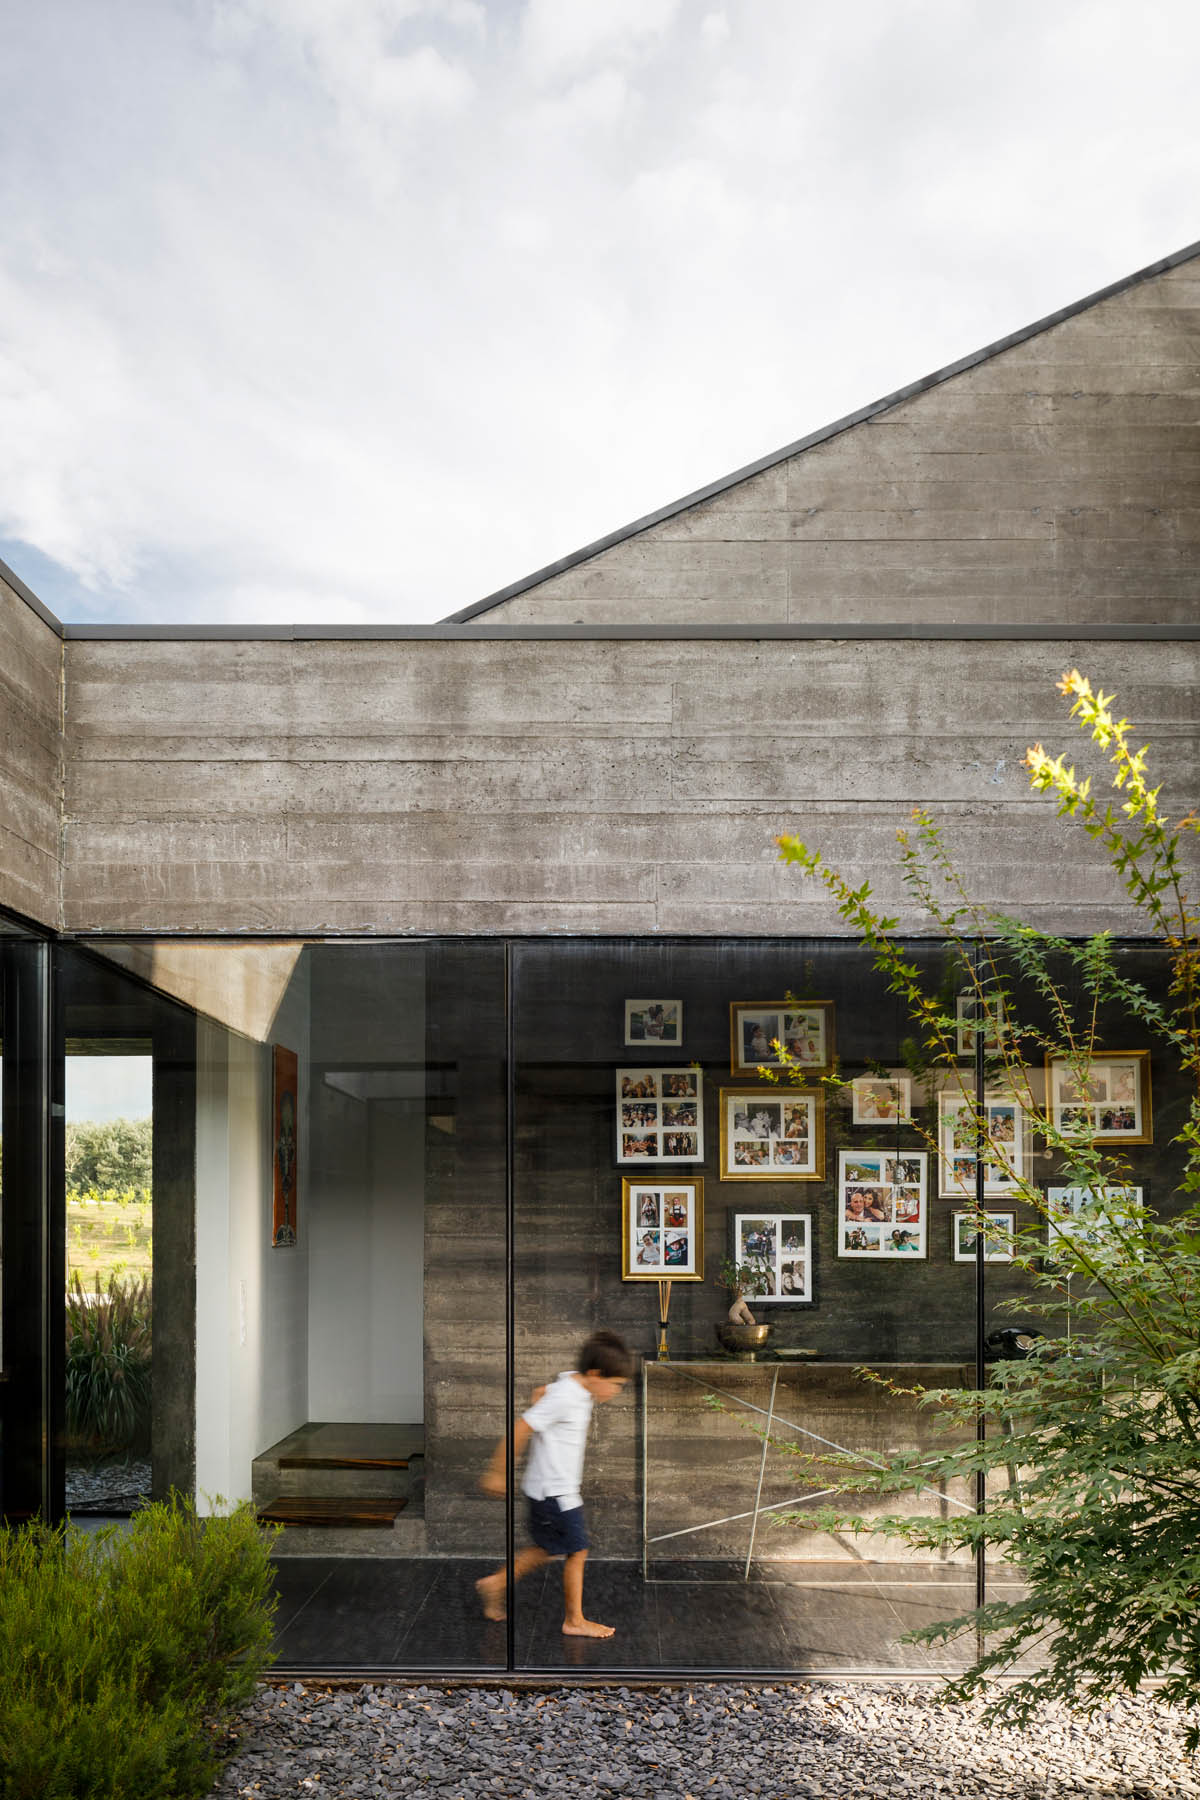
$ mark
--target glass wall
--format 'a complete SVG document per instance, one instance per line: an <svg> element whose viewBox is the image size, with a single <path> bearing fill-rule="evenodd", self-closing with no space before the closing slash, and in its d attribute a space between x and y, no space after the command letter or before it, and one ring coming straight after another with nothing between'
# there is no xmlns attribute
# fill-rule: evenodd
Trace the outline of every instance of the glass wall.
<svg viewBox="0 0 1200 1800"><path fill-rule="evenodd" d="M1009 983L1027 1030L1014 1077L972 1028L965 970L936 942L908 946L927 988L963 1027L943 1056L925 1043L861 946L840 940L292 942L115 941L59 946L3 940L3 1496L6 1515L119 1514L178 1487L212 1511L245 1499L278 1525L281 1668L923 1672L954 1665L973 1645L935 1654L900 1642L907 1629L972 1607L983 1572L958 1554L909 1554L892 1536L817 1528L838 1456L871 1462L933 1441L914 1388L973 1388L1026 1334L1030 1278L1005 1252L1009 1228L1044 1227L1065 1162L1039 1129L1053 1028L1044 987ZM505 1506L505 1433L546 1389L552 1411L580 1373L590 1403L581 1491L590 1546L581 1601L531 1529L522 1487L546 1482L517 1455L515 1504ZM1185 1086L1114 1003L1096 1022L1102 1046L1129 1054L1095 1104L1121 1133L1127 1180L1156 1211L1171 1206ZM934 1483L909 1499L865 1499L865 1517L902 1505L941 1518L977 1505L975 1489ZM624 1386L599 1384L580 1347L599 1330L618 1333L635 1357ZM979 1092L1009 1153L979 1165L962 1111ZM1162 994L1163 958L1131 946L1120 971ZM1001 1562L986 1572L995 1592L1011 1592L1020 1574ZM1087 1010L1067 957L1056 984Z"/></svg>
<svg viewBox="0 0 1200 1800"><path fill-rule="evenodd" d="M63 951L61 1013L67 1102L65 1255L67 1365L61 1407L67 1505L73 1513L119 1514L175 1487L196 1494L207 1511L248 1499L265 1522L279 1525L280 1662L287 1667L503 1667L509 1650L503 1621L482 1618L473 1583L504 1561L506 1508L477 1486L487 1456L505 1428L507 1188L504 947L494 944L113 942Z"/></svg>
<svg viewBox="0 0 1200 1800"><path fill-rule="evenodd" d="M565 1634L557 1569L535 1569L517 1590L518 1655L523 1666L856 1671L931 1667L930 1654L896 1642L934 1606L973 1604L975 1570L950 1558L914 1563L889 1539L806 1530L781 1520L829 1497L828 1452L871 1458L925 1442L930 1426L906 1388L974 1385L976 1349L975 1271L952 1260L949 1210L925 1133L933 1071L913 1076L912 1026L860 947L838 942L523 944L514 947L516 1400L572 1365L580 1344L596 1327L614 1328L639 1355L638 1378L594 1415L585 1478L590 1539L585 1613L616 1634L597 1643ZM974 1494L932 1488L912 1503L934 1511L974 1506ZM935 991L945 981L939 947L914 946ZM749 1310L730 1318L739 1290Z"/></svg>

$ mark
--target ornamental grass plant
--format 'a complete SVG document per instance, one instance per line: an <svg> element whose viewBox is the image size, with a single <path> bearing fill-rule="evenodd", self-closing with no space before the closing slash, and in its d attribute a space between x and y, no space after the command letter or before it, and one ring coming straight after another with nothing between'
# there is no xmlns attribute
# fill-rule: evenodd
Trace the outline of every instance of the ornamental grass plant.
<svg viewBox="0 0 1200 1800"><path fill-rule="evenodd" d="M1101 850L1160 946L1168 979L1150 986L1106 933L1079 942L1042 931L973 902L934 821L922 811L899 837L904 883L950 946L953 980L935 984L895 937L899 922L876 909L868 883L855 885L804 842L779 839L781 857L823 884L912 1018L911 1071L929 1098L950 1090L980 1164L1007 1171L1007 1202L1029 1223L1017 1232L1013 1264L1025 1273L1024 1292L998 1303L1037 1328L1024 1336L1025 1359L996 1363L983 1389L914 1390L942 1430L935 1448L878 1458L806 1453L784 1439L772 1439L803 1483L837 1495L833 1504L794 1509L788 1522L806 1529L879 1531L937 1555L959 1548L1001 1559L1024 1583L1018 1595L910 1634L931 1644L964 1637L977 1654L944 1692L952 1700L987 1693L992 1718L1029 1723L1049 1699L1095 1711L1114 1693L1154 1677L1165 1700L1190 1708L1200 1690L1200 918L1187 892L1185 849L1200 827L1193 813L1171 820L1112 701L1074 670L1059 685L1109 767L1119 801L1102 805L1089 778L1036 745L1026 756L1032 783ZM1170 1125L1154 1152L1154 1208L1141 1204L1132 1165L1089 1102L1098 1056L1145 1042L1174 1092ZM1031 1137L1043 1139L1071 1205L1058 1208L977 1101L974 1058L963 1065L956 993L969 995L973 1033L982 1033L985 1091L1018 1101ZM857 1495L916 1495L962 1480L982 1496L977 1510L879 1517L853 1511ZM1052 1061L1080 1105L1056 1105L1047 1090ZM893 1389L898 1405L915 1393Z"/></svg>
<svg viewBox="0 0 1200 1800"><path fill-rule="evenodd" d="M66 1300L66 1404L68 1436L73 1450L97 1457L119 1452L142 1452L148 1447L151 1417L152 1350L152 1291L149 1279L110 1275L103 1285L97 1274L91 1289L86 1289L77 1272L69 1283Z"/></svg>
<svg viewBox="0 0 1200 1800"><path fill-rule="evenodd" d="M36 1524L0 1534L0 1800L185 1800L208 1792L221 1764L231 1721L269 1661L275 1599L269 1553L270 1535L260 1530L248 1505L225 1517L200 1520L191 1502L175 1498L137 1513L129 1529L85 1534L70 1526L55 1530Z"/></svg>

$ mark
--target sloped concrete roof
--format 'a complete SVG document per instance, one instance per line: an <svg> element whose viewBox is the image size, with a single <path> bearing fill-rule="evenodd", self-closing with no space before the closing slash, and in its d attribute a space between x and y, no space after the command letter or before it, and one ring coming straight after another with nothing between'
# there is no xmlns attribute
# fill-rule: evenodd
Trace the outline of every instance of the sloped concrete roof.
<svg viewBox="0 0 1200 1800"><path fill-rule="evenodd" d="M645 535L787 463L891 413L972 372L1119 297L1130 294L1200 258L1199 241L978 350L617 529L475 603L448 615L444 624L463 624L497 612L493 624L502 622L513 601L526 597L526 604L509 615L524 622L538 619L535 590L545 587ZM575 624L599 623L598 597L583 606ZM545 614L545 622L567 623L566 614L559 610ZM652 621L656 612L649 596L643 616ZM1192 388L1200 388L1199 368ZM1169 617L1179 620L1178 608ZM1200 309L1194 317L1200 326Z"/></svg>

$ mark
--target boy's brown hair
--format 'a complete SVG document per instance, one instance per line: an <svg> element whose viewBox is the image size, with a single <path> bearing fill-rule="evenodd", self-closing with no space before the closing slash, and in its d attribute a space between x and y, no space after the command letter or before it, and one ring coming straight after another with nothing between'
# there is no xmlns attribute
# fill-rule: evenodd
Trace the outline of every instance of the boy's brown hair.
<svg viewBox="0 0 1200 1800"><path fill-rule="evenodd" d="M594 1332L579 1349L576 1366L578 1373L585 1374L595 1371L605 1378L631 1378L636 1368L635 1357L620 1336L606 1328Z"/></svg>

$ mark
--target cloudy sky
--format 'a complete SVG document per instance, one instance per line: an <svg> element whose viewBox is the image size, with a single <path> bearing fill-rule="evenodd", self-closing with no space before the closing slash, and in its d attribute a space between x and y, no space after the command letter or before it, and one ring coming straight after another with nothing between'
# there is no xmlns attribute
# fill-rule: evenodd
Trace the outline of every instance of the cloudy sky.
<svg viewBox="0 0 1200 1800"><path fill-rule="evenodd" d="M67 621L398 622L439 619L607 531L1200 237L1200 137L1195 124L1200 8L1179 0L577 0L0 0L0 407L0 555Z"/></svg>

